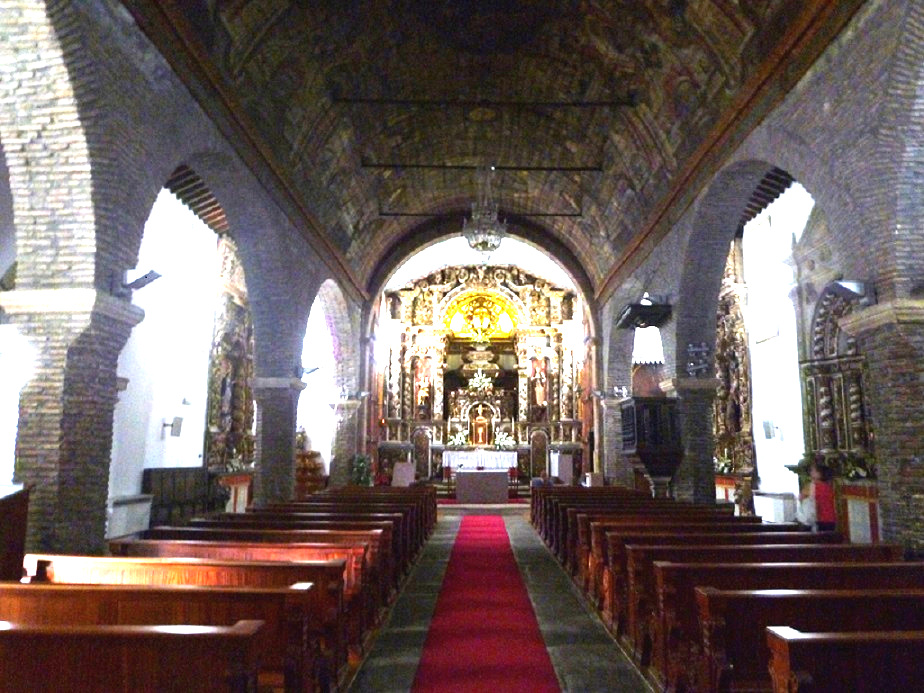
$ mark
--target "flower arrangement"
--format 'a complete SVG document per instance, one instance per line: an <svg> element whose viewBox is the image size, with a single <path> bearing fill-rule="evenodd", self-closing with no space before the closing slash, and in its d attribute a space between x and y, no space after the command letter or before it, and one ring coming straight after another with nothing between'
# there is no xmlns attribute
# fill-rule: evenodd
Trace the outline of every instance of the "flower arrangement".
<svg viewBox="0 0 924 693"><path fill-rule="evenodd" d="M494 440L494 446L500 448L512 448L516 447L516 442L512 436L506 431L497 431Z"/></svg>
<svg viewBox="0 0 924 693"><path fill-rule="evenodd" d="M452 446L465 446L469 444L467 435L465 431L460 430L450 436L447 441L447 445Z"/></svg>
<svg viewBox="0 0 924 693"><path fill-rule="evenodd" d="M469 380L467 385L468 389L475 392L486 393L493 390L493 380L479 369Z"/></svg>

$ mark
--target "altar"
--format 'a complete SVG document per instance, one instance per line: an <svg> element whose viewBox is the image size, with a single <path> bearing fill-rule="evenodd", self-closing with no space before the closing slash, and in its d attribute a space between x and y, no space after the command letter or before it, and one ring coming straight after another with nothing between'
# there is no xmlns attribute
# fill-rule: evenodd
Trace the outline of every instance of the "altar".
<svg viewBox="0 0 924 693"><path fill-rule="evenodd" d="M517 466L517 451L480 449L471 450L445 450L442 455L443 467L456 471L461 467L467 470L483 469L488 470L502 470L506 471Z"/></svg>
<svg viewBox="0 0 924 693"><path fill-rule="evenodd" d="M459 503L480 504L508 503L508 471L504 470L479 470L457 471L456 476L456 498Z"/></svg>

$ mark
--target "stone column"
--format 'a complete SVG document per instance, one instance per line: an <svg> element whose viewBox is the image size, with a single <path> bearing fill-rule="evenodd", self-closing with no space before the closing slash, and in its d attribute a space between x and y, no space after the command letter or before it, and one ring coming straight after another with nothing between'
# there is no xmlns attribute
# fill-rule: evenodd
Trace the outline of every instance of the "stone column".
<svg viewBox="0 0 924 693"><path fill-rule="evenodd" d="M346 399L337 404L336 412L338 416L337 427L334 438L330 471L330 479L329 486L334 487L347 485L350 480L350 467L353 456L360 451L359 441L362 431L360 424L362 417L363 399Z"/></svg>
<svg viewBox="0 0 924 693"><path fill-rule="evenodd" d="M126 301L88 288L0 291L0 306L36 350L35 373L21 392L16 455L16 481L35 487L31 496L27 544L28 550L96 554L103 553L114 408L117 398L117 360L133 326L142 320L144 311Z"/></svg>
<svg viewBox="0 0 924 693"><path fill-rule="evenodd" d="M596 436L596 444L599 458L595 471L603 472L608 479L619 485L634 487L635 482L633 465L630 459L622 453L622 423L620 403L622 399L613 397L603 397L596 400L600 403L596 408L602 421L595 424ZM606 435L600 436L602 430Z"/></svg>
<svg viewBox="0 0 924 693"><path fill-rule="evenodd" d="M717 378L677 378L662 383L662 389L669 383L679 399L678 408L684 452L684 458L674 478L674 498L703 503L715 503L714 446L713 421L714 401L719 382Z"/></svg>
<svg viewBox="0 0 924 693"><path fill-rule="evenodd" d="M924 435L924 312L924 301L917 299L897 299L850 313L839 320L840 327L856 338L860 353L866 360L869 385L865 388L875 440L872 447L877 465L884 540L901 543L916 554L924 553L924 456L921 445Z"/></svg>
<svg viewBox="0 0 924 693"><path fill-rule="evenodd" d="M254 503L260 507L272 502L287 501L294 497L295 434L297 405L300 392L307 386L301 379L285 377L255 377L253 390L256 403L256 424L254 492Z"/></svg>

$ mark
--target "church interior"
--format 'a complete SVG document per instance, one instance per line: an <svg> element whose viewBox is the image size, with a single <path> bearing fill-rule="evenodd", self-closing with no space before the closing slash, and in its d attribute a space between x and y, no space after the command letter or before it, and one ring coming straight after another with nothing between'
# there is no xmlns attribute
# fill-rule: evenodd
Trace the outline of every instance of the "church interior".
<svg viewBox="0 0 924 693"><path fill-rule="evenodd" d="M924 3L914 0L0 0L0 690L73 689L79 675L88 690L810 690L907 689L924 659L924 74ZM98 679L81 664L100 653Z"/></svg>

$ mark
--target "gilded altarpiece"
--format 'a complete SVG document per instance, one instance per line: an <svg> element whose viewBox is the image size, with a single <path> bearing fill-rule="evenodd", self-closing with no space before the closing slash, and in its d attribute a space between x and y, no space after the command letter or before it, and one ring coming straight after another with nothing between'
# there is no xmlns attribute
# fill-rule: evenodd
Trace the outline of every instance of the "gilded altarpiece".
<svg viewBox="0 0 924 693"><path fill-rule="evenodd" d="M852 312L858 304L859 297L841 288L835 282L827 286L817 301L811 326L810 359L801 363L805 422L806 456L804 464L813 460L823 461L838 474L851 478L870 478L876 476L872 445L872 439L864 393L864 360L857 347L855 339L839 328L838 320Z"/></svg>
<svg viewBox="0 0 924 693"><path fill-rule="evenodd" d="M234 243L228 236L220 236L219 243L222 287L215 319L209 366L207 421L205 436L205 455L209 469L229 469L253 462L254 440L252 432L254 415L252 386L254 361L253 330L243 269Z"/></svg>
<svg viewBox="0 0 924 693"><path fill-rule="evenodd" d="M514 267L470 266L441 269L384 296L383 308L391 324L390 356L382 369L382 435L385 443L408 442L413 431L424 427L431 431L431 439L437 450L447 444L495 446L500 433L504 446L528 446L533 431L543 430L551 442L578 443L581 429L575 386L584 367L583 340L577 344L578 352L562 337L582 328L574 294ZM479 415L488 423L476 431L474 424ZM479 378L484 379L483 387L471 387Z"/></svg>
<svg viewBox="0 0 924 693"><path fill-rule="evenodd" d="M751 512L753 486L757 476L755 460L751 401L751 379L747 332L745 328L743 309L747 293L743 275L742 239L736 238L731 245L720 291L717 312L717 334L715 356L716 374L719 382L714 403L713 420L717 474L734 478L736 502L742 514Z"/></svg>

